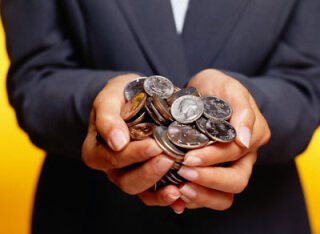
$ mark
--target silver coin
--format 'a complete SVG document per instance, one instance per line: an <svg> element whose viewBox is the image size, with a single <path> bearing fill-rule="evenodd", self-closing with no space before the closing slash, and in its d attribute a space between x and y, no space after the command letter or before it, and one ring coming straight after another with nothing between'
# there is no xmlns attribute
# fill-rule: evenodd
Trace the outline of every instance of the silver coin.
<svg viewBox="0 0 320 234"><path fill-rule="evenodd" d="M206 125L207 119L203 117L201 117L195 122L197 127L202 133L207 134L206 127Z"/></svg>
<svg viewBox="0 0 320 234"><path fill-rule="evenodd" d="M173 95L168 98L167 99L168 104L171 105L172 105L174 101L180 97L187 95L197 96L199 97L200 95L196 88L192 87L186 87L188 88L184 88L180 90L179 90L173 94Z"/></svg>
<svg viewBox="0 0 320 234"><path fill-rule="evenodd" d="M236 137L236 132L232 125L228 123L229 122L223 120L219 120L209 119L206 124L206 127L208 134L209 137L218 142L228 143L229 142L233 141Z"/></svg>
<svg viewBox="0 0 320 234"><path fill-rule="evenodd" d="M175 154L167 148L163 142L162 137L163 133L167 131L167 127L161 126L159 126L155 128L153 132L153 136L155 140L159 146L164 152L166 154L176 160L181 160L181 156Z"/></svg>
<svg viewBox="0 0 320 234"><path fill-rule="evenodd" d="M197 130L195 126L193 126L181 124L175 121L168 127L168 137L171 142L179 147L187 149L194 149L202 147L207 145L209 141L208 137L204 134Z"/></svg>
<svg viewBox="0 0 320 234"><path fill-rule="evenodd" d="M163 133L161 137L164 144L169 150L178 156L181 156L182 162L186 153L179 149L170 141L168 137L167 130L165 131L163 131Z"/></svg>
<svg viewBox="0 0 320 234"><path fill-rule="evenodd" d="M143 84L147 77L140 77L136 79L127 84L124 90L124 96L127 102L128 101L129 101L140 92L144 92L144 86Z"/></svg>
<svg viewBox="0 0 320 234"><path fill-rule="evenodd" d="M195 96L190 95L186 95L179 98L175 100L171 107L171 113L174 119L181 123L187 124L195 121L200 118L203 113L204 109L204 106L200 98Z"/></svg>
<svg viewBox="0 0 320 234"><path fill-rule="evenodd" d="M179 185L180 183L178 181L174 180L175 179L171 176L172 175L168 173L168 174L165 175L165 176L168 180L170 183L170 184Z"/></svg>
<svg viewBox="0 0 320 234"><path fill-rule="evenodd" d="M145 80L144 85L144 87L145 93L146 91L149 96L157 95L162 98L167 98L171 96L173 94L174 90L174 86L172 82L168 79L162 76L151 76Z"/></svg>
<svg viewBox="0 0 320 234"><path fill-rule="evenodd" d="M231 117L232 113L232 109L230 105L225 101L217 97L213 96L204 96L206 97L201 97L201 99L204 105L204 116L208 118L219 119L223 120L227 120Z"/></svg>

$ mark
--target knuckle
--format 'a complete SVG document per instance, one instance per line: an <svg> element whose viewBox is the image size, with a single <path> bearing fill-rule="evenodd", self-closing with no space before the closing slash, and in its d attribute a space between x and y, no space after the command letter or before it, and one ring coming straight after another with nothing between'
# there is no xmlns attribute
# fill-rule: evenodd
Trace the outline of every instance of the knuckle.
<svg viewBox="0 0 320 234"><path fill-rule="evenodd" d="M91 156L90 156L85 152L83 152L82 155L82 160L87 167L88 165L88 167L93 169L93 161Z"/></svg>
<svg viewBox="0 0 320 234"><path fill-rule="evenodd" d="M226 195L225 196L225 200L223 202L219 203L219 207L218 205L217 210L222 211L224 211L230 209L233 204L234 200L234 196L232 194L228 194Z"/></svg>
<svg viewBox="0 0 320 234"><path fill-rule="evenodd" d="M106 159L109 165L113 168L119 168L120 166L119 167L119 162L118 157L114 156L116 155L110 155L112 156L108 157L108 159Z"/></svg>
<svg viewBox="0 0 320 234"><path fill-rule="evenodd" d="M264 138L263 136L262 144L266 144L271 138L271 132L269 127L267 125L264 132Z"/></svg>
<svg viewBox="0 0 320 234"><path fill-rule="evenodd" d="M119 179L117 182L117 186L124 192L130 195L137 195L138 193L132 186L128 185L128 183L123 179Z"/></svg>
<svg viewBox="0 0 320 234"><path fill-rule="evenodd" d="M145 206L151 206L151 202L149 200L142 197L140 197L140 199Z"/></svg>
<svg viewBox="0 0 320 234"><path fill-rule="evenodd" d="M234 188L234 193L238 194L243 192L247 186L249 181L249 180L246 176L239 174L235 185Z"/></svg>

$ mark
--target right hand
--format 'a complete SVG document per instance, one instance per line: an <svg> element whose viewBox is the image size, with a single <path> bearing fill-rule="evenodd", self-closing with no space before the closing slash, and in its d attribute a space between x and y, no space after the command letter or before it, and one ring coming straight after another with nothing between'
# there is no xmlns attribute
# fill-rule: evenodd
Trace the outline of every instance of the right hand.
<svg viewBox="0 0 320 234"><path fill-rule="evenodd" d="M112 79L108 83L98 95L94 101L90 117L88 132L82 147L82 158L85 164L91 168L105 172L111 182L117 185L123 192L133 195L139 195L143 202L148 205L155 205L166 206L171 204L179 198L181 194L178 188L174 186L167 186L152 195L152 204L149 202L150 198L149 192L145 192L162 178L172 166L174 161L163 154L156 142L151 138L146 140L130 142L129 132L126 124L120 116L121 107L125 104L123 91L127 83L137 78L139 75L131 74L118 76ZM96 137L98 132L108 145L101 144L97 142Z"/></svg>

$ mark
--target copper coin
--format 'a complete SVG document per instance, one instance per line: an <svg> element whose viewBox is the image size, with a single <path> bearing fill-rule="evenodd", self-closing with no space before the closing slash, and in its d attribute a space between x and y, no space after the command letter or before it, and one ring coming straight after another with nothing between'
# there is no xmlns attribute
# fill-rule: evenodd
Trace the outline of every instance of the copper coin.
<svg viewBox="0 0 320 234"><path fill-rule="evenodd" d="M144 85L143 85L146 78L147 77L140 77L136 79L127 84L124 90L124 94L126 101L129 101L135 96L139 93L144 92Z"/></svg>
<svg viewBox="0 0 320 234"><path fill-rule="evenodd" d="M206 124L206 127L208 134L209 137L218 142L228 143L229 142L233 141L236 137L236 132L232 125L228 123L229 122L223 120L219 120L209 119Z"/></svg>
<svg viewBox="0 0 320 234"><path fill-rule="evenodd" d="M131 119L143 108L146 101L147 96L143 91L132 98L130 101L125 104L121 110L121 117L125 120L123 121L127 121Z"/></svg>
<svg viewBox="0 0 320 234"><path fill-rule="evenodd" d="M144 82L144 89L146 93L150 96L157 95L162 98L166 98L171 96L173 94L174 90L174 86L170 80L162 76L149 76Z"/></svg>
<svg viewBox="0 0 320 234"><path fill-rule="evenodd" d="M170 108L165 100L156 95L155 94L152 98L152 103L156 108L161 115L168 121L174 121L172 117L170 112Z"/></svg>
<svg viewBox="0 0 320 234"><path fill-rule="evenodd" d="M153 134L154 128L155 130L156 125L152 123L141 123L136 125L135 125L129 128L129 130L130 136L132 140L143 140L152 136Z"/></svg>
<svg viewBox="0 0 320 234"><path fill-rule="evenodd" d="M175 100L171 107L171 113L174 119L178 121L180 123L188 124L193 122L200 118L203 113L204 109L204 106L200 98L195 96L189 95L185 95Z"/></svg>
<svg viewBox="0 0 320 234"><path fill-rule="evenodd" d="M204 134L197 130L195 126L193 126L181 124L177 122L173 122L168 128L168 137L171 142L179 147L187 149L193 149L200 148L207 145L209 141L208 137Z"/></svg>
<svg viewBox="0 0 320 234"><path fill-rule="evenodd" d="M153 105L152 102L152 97L148 97L146 102L145 104L145 108L147 111L152 120L158 125L160 126L165 125L165 120L156 109Z"/></svg>
<svg viewBox="0 0 320 234"><path fill-rule="evenodd" d="M230 105L225 101L224 100L214 96L204 96L206 97L201 97L201 99L204 105L204 116L208 118L224 120L228 120L231 117L232 113L232 109Z"/></svg>
<svg viewBox="0 0 320 234"><path fill-rule="evenodd" d="M150 103L148 103L150 108L153 112L157 119L161 124L162 125L167 125L167 123L166 119L165 119L154 105L152 102L152 97L150 97Z"/></svg>

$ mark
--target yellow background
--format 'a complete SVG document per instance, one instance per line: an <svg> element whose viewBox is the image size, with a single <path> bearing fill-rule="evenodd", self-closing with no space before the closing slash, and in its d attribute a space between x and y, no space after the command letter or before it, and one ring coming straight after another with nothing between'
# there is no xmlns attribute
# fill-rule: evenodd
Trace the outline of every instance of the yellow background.
<svg viewBox="0 0 320 234"><path fill-rule="evenodd" d="M42 151L32 146L25 133L20 130L17 125L13 109L9 106L6 94L5 85L5 77L9 63L5 51L4 37L0 23L0 234L29 234L33 199L38 177L44 156ZM297 159L300 174L302 179L313 230L313 233L320 234L320 128L315 135L307 151Z"/></svg>

